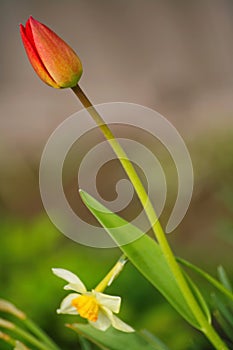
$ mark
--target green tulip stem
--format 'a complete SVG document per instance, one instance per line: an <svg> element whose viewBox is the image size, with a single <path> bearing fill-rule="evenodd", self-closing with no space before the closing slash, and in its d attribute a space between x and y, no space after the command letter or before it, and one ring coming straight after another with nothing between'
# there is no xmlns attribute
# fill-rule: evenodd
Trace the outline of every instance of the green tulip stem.
<svg viewBox="0 0 233 350"><path fill-rule="evenodd" d="M208 322L199 305L189 287L169 245L165 234L161 226L151 202L143 185L132 164L128 158L125 152L109 128L91 102L87 97L79 85L72 88L73 91L100 129L112 148L133 185L133 186L144 209L152 228L156 238L159 244L168 264L179 287L191 311L200 325L202 331L214 346L219 350L227 350L228 348L217 334L214 329Z"/></svg>

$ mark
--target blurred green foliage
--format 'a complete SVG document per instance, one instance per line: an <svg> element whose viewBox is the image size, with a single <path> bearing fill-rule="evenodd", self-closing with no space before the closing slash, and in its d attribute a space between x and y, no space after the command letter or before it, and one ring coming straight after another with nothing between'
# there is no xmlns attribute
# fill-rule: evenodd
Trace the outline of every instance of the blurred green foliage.
<svg viewBox="0 0 233 350"><path fill-rule="evenodd" d="M65 349L73 348L77 341L77 337L69 330L64 327L65 322L84 322L76 316L57 315L56 311L60 302L67 292L62 289L64 282L55 277L51 271L51 267L62 267L76 272L89 288L94 287L112 266L121 253L116 249L96 249L78 245L65 237L55 229L53 225L44 215L30 222L13 221L5 219L1 221L1 253L0 257L1 297L11 301L24 311L45 330ZM123 272L108 290L108 294L119 295L123 298L121 313L121 317L136 328L146 328L161 337L167 344L178 344L173 348L187 349L187 345L192 343L192 334L195 339L195 334L177 314L154 289L129 263ZM174 327L179 330L178 334L173 331Z"/></svg>
<svg viewBox="0 0 233 350"><path fill-rule="evenodd" d="M64 327L64 323L83 322L79 317L73 316L57 315L56 311L62 299L67 293L62 288L64 283L53 275L51 271L52 266L66 268L79 275L89 289L94 287L112 266L121 253L118 249L96 249L80 245L67 238L59 232L49 220L45 214L39 214L32 219L18 218L5 214L0 217L0 298L5 298L13 302L26 313L55 339L62 349L78 349L78 336ZM222 263L229 274L231 281L233 276L232 263L230 254L233 234L232 218L233 210L233 148L232 135L211 138L211 143L204 139L191 146L190 150L194 165L195 179L196 184L190 209L177 233L169 237L172 245L180 256L190 260L211 273L215 273L217 265ZM210 349L204 337L187 325L181 318L140 274L128 263L124 270L112 286L108 288L107 293L121 296L123 300L120 317L137 329L147 329L160 338L173 350ZM202 279L195 276L196 281L208 295L211 290ZM0 349L9 349L9 348L0 341Z"/></svg>

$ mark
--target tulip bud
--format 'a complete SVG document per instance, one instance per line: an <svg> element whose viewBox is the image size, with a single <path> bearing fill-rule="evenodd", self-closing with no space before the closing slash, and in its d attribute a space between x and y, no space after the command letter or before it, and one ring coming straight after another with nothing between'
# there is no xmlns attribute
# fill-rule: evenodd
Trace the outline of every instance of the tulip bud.
<svg viewBox="0 0 233 350"><path fill-rule="evenodd" d="M26 23L25 28L21 23L20 28L20 33L28 57L35 71L42 80L47 84L55 88L66 88L76 86L82 74L82 65L80 60L76 53L58 36L51 30L43 24L30 17Z"/></svg>

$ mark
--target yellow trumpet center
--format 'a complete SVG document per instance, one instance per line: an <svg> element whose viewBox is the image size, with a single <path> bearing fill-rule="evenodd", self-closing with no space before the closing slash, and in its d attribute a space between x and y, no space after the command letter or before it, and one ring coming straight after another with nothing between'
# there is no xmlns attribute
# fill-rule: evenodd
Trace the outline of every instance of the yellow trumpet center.
<svg viewBox="0 0 233 350"><path fill-rule="evenodd" d="M81 317L82 317L94 322L97 321L98 317L99 305L96 299L93 295L82 295L72 300L72 304L77 310Z"/></svg>

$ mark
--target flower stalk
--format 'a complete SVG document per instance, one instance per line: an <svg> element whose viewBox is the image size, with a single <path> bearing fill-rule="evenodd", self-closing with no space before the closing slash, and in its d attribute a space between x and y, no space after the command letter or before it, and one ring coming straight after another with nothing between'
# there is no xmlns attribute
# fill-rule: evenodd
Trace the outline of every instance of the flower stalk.
<svg viewBox="0 0 233 350"><path fill-rule="evenodd" d="M227 350L228 348L209 323L199 305L188 285L186 280L169 245L165 234L159 221L152 204L142 183L132 164L121 146L108 126L93 105L79 85L71 88L88 112L102 132L118 158L122 166L134 187L135 190L148 218L155 236L160 246L166 260L181 291L189 307L196 319L199 323L202 331L217 350Z"/></svg>
<svg viewBox="0 0 233 350"><path fill-rule="evenodd" d="M95 287L95 291L99 292L103 292L108 286L110 286L113 281L119 274L122 270L124 266L128 260L125 256L126 255L122 255L113 267L107 274L99 284Z"/></svg>

